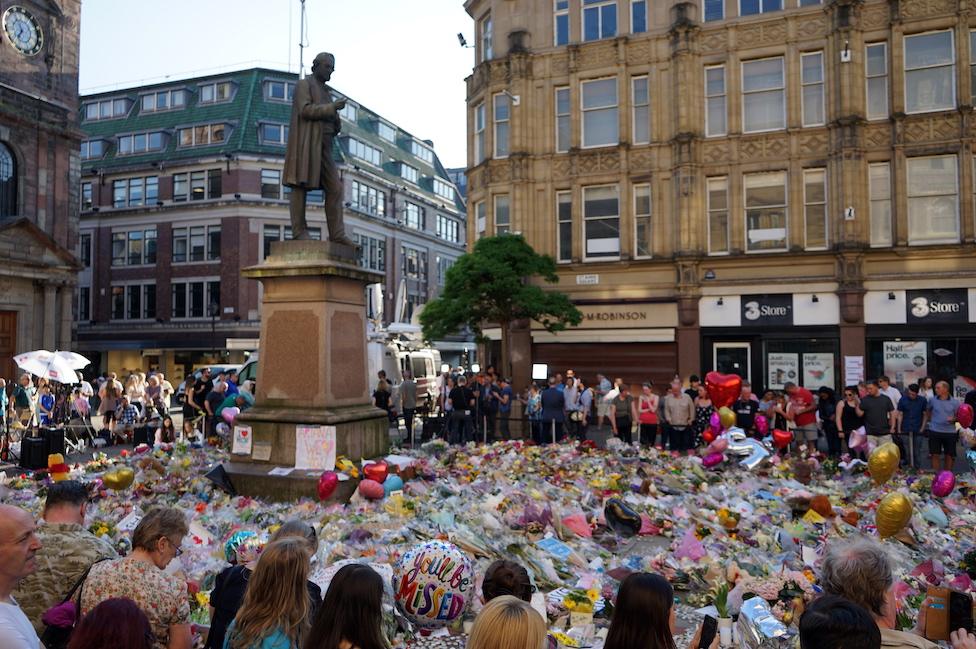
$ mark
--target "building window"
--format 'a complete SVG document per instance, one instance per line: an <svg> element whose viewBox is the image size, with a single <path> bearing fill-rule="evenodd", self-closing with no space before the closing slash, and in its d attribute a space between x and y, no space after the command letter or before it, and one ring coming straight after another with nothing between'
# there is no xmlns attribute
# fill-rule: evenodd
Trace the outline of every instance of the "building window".
<svg viewBox="0 0 976 649"><path fill-rule="evenodd" d="M410 144L413 155L428 164L433 165L434 158L434 154L431 148L426 145L415 140L411 140Z"/></svg>
<svg viewBox="0 0 976 649"><path fill-rule="evenodd" d="M400 164L400 176L411 183L417 184L419 181L419 171L417 168L402 162Z"/></svg>
<svg viewBox="0 0 976 649"><path fill-rule="evenodd" d="M868 119L882 119L888 117L888 75L887 42L868 44L866 48L866 110Z"/></svg>
<svg viewBox="0 0 976 649"><path fill-rule="evenodd" d="M801 54L802 113L802 120L803 126L818 126L825 124L825 113L823 53L819 52Z"/></svg>
<svg viewBox="0 0 976 649"><path fill-rule="evenodd" d="M347 144L350 154L376 166L381 166L382 162L382 154L381 150L365 143L355 138L347 138Z"/></svg>
<svg viewBox="0 0 976 649"><path fill-rule="evenodd" d="M204 146L218 144L225 142L227 134L226 129L226 125L221 123L182 128L178 129L178 143L180 147L185 147Z"/></svg>
<svg viewBox="0 0 976 649"><path fill-rule="evenodd" d="M116 232L112 232L112 266L155 264L156 260L156 232L155 228L145 230Z"/></svg>
<svg viewBox="0 0 976 649"><path fill-rule="evenodd" d="M447 200L454 201L455 199L455 191L453 185L445 181L435 177L433 179L433 190L436 195Z"/></svg>
<svg viewBox="0 0 976 649"><path fill-rule="evenodd" d="M582 5L583 41L591 41L616 37L617 10L616 0L583 0Z"/></svg>
<svg viewBox="0 0 976 649"><path fill-rule="evenodd" d="M554 46L560 46L568 44L569 40L569 0L554 0Z"/></svg>
<svg viewBox="0 0 976 649"><path fill-rule="evenodd" d="M439 254L436 258L437 268L437 282L438 286L444 286L446 282L446 277L447 271L454 265L455 260L450 258L442 257Z"/></svg>
<svg viewBox="0 0 976 649"><path fill-rule="evenodd" d="M156 284L128 284L120 286L111 286L112 302L112 320L148 320L156 317Z"/></svg>
<svg viewBox="0 0 976 649"><path fill-rule="evenodd" d="M129 111L130 105L130 100L123 98L101 100L88 103L84 106L85 121L92 121L121 118L126 116Z"/></svg>
<svg viewBox="0 0 976 649"><path fill-rule="evenodd" d="M572 216L572 195L570 191L560 191L556 193L556 212L558 232L557 249L557 258L559 262L570 262L572 259L573 237Z"/></svg>
<svg viewBox="0 0 976 649"><path fill-rule="evenodd" d="M426 229L425 218L425 210L417 204L410 202L405 202L405 225L410 228L422 231Z"/></svg>
<svg viewBox="0 0 976 649"><path fill-rule="evenodd" d="M799 0L799 7L812 6L818 6L822 4L822 0Z"/></svg>
<svg viewBox="0 0 976 649"><path fill-rule="evenodd" d="M729 238L728 189L728 181L726 177L707 178L708 244L708 253L712 255L726 254L730 252Z"/></svg>
<svg viewBox="0 0 976 649"><path fill-rule="evenodd" d="M953 37L952 30L907 36L904 39L905 92L906 113L916 113L951 109L955 107L955 67Z"/></svg>
<svg viewBox="0 0 976 649"><path fill-rule="evenodd" d="M356 123L358 119L358 109L357 105L347 100L347 103L339 113L342 119L352 123Z"/></svg>
<svg viewBox="0 0 976 649"><path fill-rule="evenodd" d="M703 0L704 5L703 9L705 21L714 21L724 19L724 8L725 0Z"/></svg>
<svg viewBox="0 0 976 649"><path fill-rule="evenodd" d="M971 104L976 104L976 30L970 31L970 77L971 89Z"/></svg>
<svg viewBox="0 0 976 649"><path fill-rule="evenodd" d="M220 169L211 169L185 173L173 174L173 202L183 202L190 200L216 199L222 196L222 173Z"/></svg>
<svg viewBox="0 0 976 649"><path fill-rule="evenodd" d="M0 217L8 217L16 215L18 210L17 203L17 193L18 177L16 160L10 148L0 141Z"/></svg>
<svg viewBox="0 0 976 649"><path fill-rule="evenodd" d="M748 174L744 176L744 190L746 225L746 252L786 251L787 247L787 177L786 172Z"/></svg>
<svg viewBox="0 0 976 649"><path fill-rule="evenodd" d="M957 159L955 155L918 158L909 158L907 163L908 181L908 244L955 243L959 241L958 194L958 180Z"/></svg>
<svg viewBox="0 0 976 649"><path fill-rule="evenodd" d="M82 182L82 210L91 210L93 206L93 187L91 182ZM0 172L0 182L2 182L2 172Z"/></svg>
<svg viewBox="0 0 976 649"><path fill-rule="evenodd" d="M634 185L635 250L635 257L640 258L646 258L652 256L651 219L651 188L649 184Z"/></svg>
<svg viewBox="0 0 976 649"><path fill-rule="evenodd" d="M724 65L717 65L705 67L706 127L706 136L725 136L727 131L726 77Z"/></svg>
<svg viewBox="0 0 976 649"><path fill-rule="evenodd" d="M82 160L87 160L100 158L104 156L107 150L106 144L104 140L90 140L81 143L81 147L80 156Z"/></svg>
<svg viewBox="0 0 976 649"><path fill-rule="evenodd" d="M479 31L480 37L480 57L479 62L487 61L493 58L493 28L491 16L489 12L479 23L480 27Z"/></svg>
<svg viewBox="0 0 976 649"><path fill-rule="evenodd" d="M496 235L507 234L511 231L510 200L508 195L499 195L494 197L494 222Z"/></svg>
<svg viewBox="0 0 976 649"><path fill-rule="evenodd" d="M385 193L375 188L355 180L352 183L352 192L351 201L354 207L371 214L381 216L385 216L386 210Z"/></svg>
<svg viewBox="0 0 976 649"><path fill-rule="evenodd" d="M808 169L803 171L804 189L805 248L809 250L825 250L828 246L826 202L826 173L824 169Z"/></svg>
<svg viewBox="0 0 976 649"><path fill-rule="evenodd" d="M158 200L158 176L149 176L151 177L123 179L113 181L113 207L118 208L142 206L154 206ZM89 208L90 206L90 195L89 197Z"/></svg>
<svg viewBox="0 0 976 649"><path fill-rule="evenodd" d="M277 169L261 169L261 197L267 199L281 199L281 170Z"/></svg>
<svg viewBox="0 0 976 649"><path fill-rule="evenodd" d="M270 101L283 102L291 102L293 98L295 84L291 82L272 80L264 82L265 99Z"/></svg>
<svg viewBox="0 0 976 649"><path fill-rule="evenodd" d="M224 102L230 100L232 96L232 84L229 82L218 82L199 86L199 103L203 104Z"/></svg>
<svg viewBox="0 0 976 649"><path fill-rule="evenodd" d="M377 120L377 132L380 137L385 140L392 143L396 141L397 129L388 123L381 120Z"/></svg>
<svg viewBox="0 0 976 649"><path fill-rule="evenodd" d="M620 253L619 205L619 191L616 185L583 187L583 219L585 247L584 251L585 259L618 258Z"/></svg>
<svg viewBox="0 0 976 649"><path fill-rule="evenodd" d="M785 128L786 116L784 77L784 57L776 57L742 63L743 87L743 126L745 132L757 132L781 129Z"/></svg>
<svg viewBox="0 0 976 649"><path fill-rule="evenodd" d="M617 90L617 81L614 77L610 78L581 82L582 89L581 96L583 117L582 124L584 148L611 145L616 145L619 140L619 128Z"/></svg>
<svg viewBox="0 0 976 649"><path fill-rule="evenodd" d="M632 118L633 144L649 144L650 138L649 82L646 76L632 78Z"/></svg>
<svg viewBox="0 0 976 649"><path fill-rule="evenodd" d="M354 233L353 238L358 247L359 255L359 264L361 267L380 272L385 272L385 265L386 243L384 239Z"/></svg>
<svg viewBox="0 0 976 649"><path fill-rule="evenodd" d="M92 247L92 235L89 233L82 233L79 237L79 257L83 267L87 268L91 267Z"/></svg>
<svg viewBox="0 0 976 649"><path fill-rule="evenodd" d="M78 300L77 320L82 323L88 323L91 319L91 291L90 287L85 286L79 287Z"/></svg>
<svg viewBox="0 0 976 649"><path fill-rule="evenodd" d="M474 110L474 137L475 159L476 164L484 161L486 157L485 140L485 105L482 103L476 106Z"/></svg>
<svg viewBox="0 0 976 649"><path fill-rule="evenodd" d="M783 6L783 0L740 0L739 5L739 15L741 16L758 14L782 10Z"/></svg>
<svg viewBox="0 0 976 649"><path fill-rule="evenodd" d="M165 90L142 95L141 98L141 112L145 113L179 109L185 107L186 101L186 92L183 90Z"/></svg>
<svg viewBox="0 0 976 649"><path fill-rule="evenodd" d="M453 243L460 243L460 225L458 221L447 216L438 214L437 219L437 236L446 241Z"/></svg>
<svg viewBox="0 0 976 649"><path fill-rule="evenodd" d="M121 320L125 318L125 288L122 286L112 286L110 290L111 292L111 319L116 320Z"/></svg>
<svg viewBox="0 0 976 649"><path fill-rule="evenodd" d="M647 30L647 4L646 0L631 0L631 32L636 34L639 33L645 33Z"/></svg>
<svg viewBox="0 0 976 649"><path fill-rule="evenodd" d="M509 154L510 118L510 101L507 95L500 93L493 96L493 124L494 158L506 158Z"/></svg>
<svg viewBox="0 0 976 649"><path fill-rule="evenodd" d="M893 241L892 228L890 173L890 162L874 163L869 166L870 226L870 246L875 247L886 247L891 246Z"/></svg>
<svg viewBox="0 0 976 649"><path fill-rule="evenodd" d="M486 231L487 226L486 211L486 206L485 201L480 201L475 206L476 235L478 239L483 236Z"/></svg>
<svg viewBox="0 0 976 649"><path fill-rule="evenodd" d="M210 225L173 228L172 259L173 263L215 261L220 259L221 239L221 225Z"/></svg>
<svg viewBox="0 0 976 649"><path fill-rule="evenodd" d="M162 132L152 132L148 133L143 133L126 135L118 137L118 155L132 155L161 150L163 147L163 136Z"/></svg>
<svg viewBox="0 0 976 649"><path fill-rule="evenodd" d="M262 259L266 259L271 253L271 243L284 240L291 240L293 237L291 226L265 225L263 229L263 238L262 249L263 255ZM321 240L321 228L315 227L311 227L306 230L311 240Z"/></svg>
<svg viewBox="0 0 976 649"><path fill-rule="evenodd" d="M555 89L556 152L566 152L570 150L571 128L571 116L570 91L568 87L563 87Z"/></svg>
<svg viewBox="0 0 976 649"><path fill-rule="evenodd" d="M220 312L220 282L214 280L204 281L176 282L172 284L172 318L177 319L216 317Z"/></svg>
<svg viewBox="0 0 976 649"><path fill-rule="evenodd" d="M281 124L261 123L259 132L262 144L270 145L283 146L287 144L289 126Z"/></svg>

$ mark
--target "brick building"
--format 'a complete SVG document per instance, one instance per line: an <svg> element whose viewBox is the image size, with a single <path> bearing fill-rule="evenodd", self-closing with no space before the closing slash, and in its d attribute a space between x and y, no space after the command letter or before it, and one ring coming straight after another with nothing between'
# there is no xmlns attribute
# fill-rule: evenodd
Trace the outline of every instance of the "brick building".
<svg viewBox="0 0 976 649"><path fill-rule="evenodd" d="M581 327L556 336L533 328L514 332L519 354L538 363L658 381L715 368L740 373L757 385L780 387L786 379L817 387L888 373L901 385L926 374L965 383L976 374L976 226L973 99L976 93L976 4L970 0L557 0L469 0L464 4L476 28L476 64L467 82L469 240L506 231L521 231L536 249L557 258L563 289L586 315Z"/></svg>
<svg viewBox="0 0 976 649"><path fill-rule="evenodd" d="M71 305L78 267L72 252L77 239L79 172L78 148L81 137L77 124L80 1L22 0L16 2L0 1L0 377L11 378L17 372L11 358L14 354L41 348L72 348Z"/></svg>
<svg viewBox="0 0 976 649"><path fill-rule="evenodd" d="M159 367L170 379L203 364L242 361L246 352L256 348L259 325L259 283L241 278L241 269L258 263L268 254L271 242L291 237L287 188L280 184L295 75L266 68L241 71L83 96L79 115L84 132L80 255L85 267L79 279L78 334L81 349L102 353L100 368L118 371ZM420 140L351 99L343 113L342 133L334 150L342 176L347 233L361 245L360 264L386 274L384 315L387 322L393 317L397 288L404 287L405 319L437 292L447 269L464 250L464 205L429 142ZM327 234L322 192L309 193L308 221L313 237Z"/></svg>

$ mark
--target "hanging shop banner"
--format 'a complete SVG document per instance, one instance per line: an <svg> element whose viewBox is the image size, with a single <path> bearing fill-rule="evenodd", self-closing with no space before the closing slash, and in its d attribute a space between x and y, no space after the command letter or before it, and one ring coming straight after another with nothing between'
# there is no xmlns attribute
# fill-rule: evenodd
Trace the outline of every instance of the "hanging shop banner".
<svg viewBox="0 0 976 649"><path fill-rule="evenodd" d="M927 375L927 343L923 341L883 341L883 361L884 373L890 378L892 382L904 386L918 382Z"/></svg>
<svg viewBox="0 0 976 649"><path fill-rule="evenodd" d="M770 295L743 295L741 298L742 326L776 326L793 324L793 294L772 294Z"/></svg>
<svg viewBox="0 0 976 649"><path fill-rule="evenodd" d="M795 353L767 353L767 359L768 377L767 387L776 390L781 390L787 382L797 383L799 376L799 355Z"/></svg>
<svg viewBox="0 0 976 649"><path fill-rule="evenodd" d="M803 359L803 386L809 389L817 389L822 386L835 388L834 369L834 355L831 353L804 353L802 357Z"/></svg>
<svg viewBox="0 0 976 649"><path fill-rule="evenodd" d="M864 356L844 356L844 386L849 386L856 385L860 382L865 380L864 373Z"/></svg>
<svg viewBox="0 0 976 649"><path fill-rule="evenodd" d="M953 390L952 395L961 401L965 399L967 393L973 390L976 390L976 378L972 378L961 375L957 375L953 382Z"/></svg>
<svg viewBox="0 0 976 649"><path fill-rule="evenodd" d="M967 323L969 319L968 298L968 289L943 289L939 290L906 290L906 300L907 322L921 324L944 323Z"/></svg>

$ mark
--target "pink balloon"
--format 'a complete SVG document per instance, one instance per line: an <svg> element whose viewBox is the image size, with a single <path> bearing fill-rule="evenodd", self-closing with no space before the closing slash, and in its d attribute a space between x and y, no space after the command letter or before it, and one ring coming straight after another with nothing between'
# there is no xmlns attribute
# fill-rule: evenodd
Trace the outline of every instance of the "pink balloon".
<svg viewBox="0 0 976 649"><path fill-rule="evenodd" d="M756 429L759 434L764 437L767 435L769 428L769 423L768 418L764 415L760 414L755 417L755 423Z"/></svg>
<svg viewBox="0 0 976 649"><path fill-rule="evenodd" d="M240 413L240 408L233 406L225 408L221 411L221 415L225 422L232 425L235 419Z"/></svg>
<svg viewBox="0 0 976 649"><path fill-rule="evenodd" d="M943 498L949 495L954 489L956 480L953 471L945 470L938 473L934 479L932 485L932 492L934 496Z"/></svg>
<svg viewBox="0 0 976 649"><path fill-rule="evenodd" d="M384 490L382 484L374 480L369 479L365 479L360 482L358 489L360 495L370 500L378 500L384 498Z"/></svg>
<svg viewBox="0 0 976 649"><path fill-rule="evenodd" d="M718 412L716 411L710 415L709 426L712 432L716 435L720 433L722 429L720 416Z"/></svg>
<svg viewBox="0 0 976 649"><path fill-rule="evenodd" d="M720 453L712 453L704 457L703 461L703 465L707 468L711 468L719 464L725 460L724 456Z"/></svg>
<svg viewBox="0 0 976 649"><path fill-rule="evenodd" d="M965 404L960 405L957 411L956 417L959 423L965 428L971 428L974 421L974 411L972 406L964 403Z"/></svg>
<svg viewBox="0 0 976 649"><path fill-rule="evenodd" d="M721 454L728 448L729 443L728 439L724 438L719 438L710 443L706 450L706 455L711 455L716 453Z"/></svg>

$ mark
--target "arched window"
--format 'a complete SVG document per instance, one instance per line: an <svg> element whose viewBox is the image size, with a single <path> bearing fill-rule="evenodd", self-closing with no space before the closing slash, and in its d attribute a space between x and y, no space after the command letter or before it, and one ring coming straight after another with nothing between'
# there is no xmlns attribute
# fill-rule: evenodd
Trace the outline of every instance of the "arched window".
<svg viewBox="0 0 976 649"><path fill-rule="evenodd" d="M4 143L0 142L0 217L7 217L15 215L17 211L17 175L16 162L12 152Z"/></svg>

